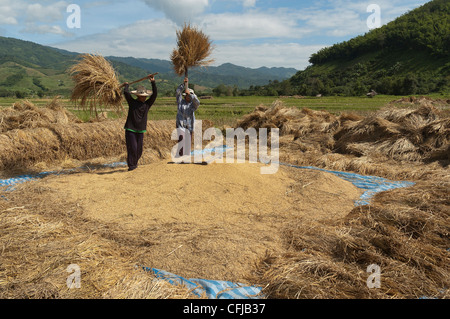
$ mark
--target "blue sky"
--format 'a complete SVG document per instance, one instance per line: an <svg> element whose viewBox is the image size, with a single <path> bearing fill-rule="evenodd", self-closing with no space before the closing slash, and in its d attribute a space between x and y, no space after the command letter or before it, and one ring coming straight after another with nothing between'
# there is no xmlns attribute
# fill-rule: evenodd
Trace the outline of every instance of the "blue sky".
<svg viewBox="0 0 450 319"><path fill-rule="evenodd" d="M82 53L96 53L104 55L129 56L169 60L170 54L176 45L176 31L187 21L203 30L213 40L215 47L214 55L215 65L230 63L253 68L264 66L271 67L291 67L301 70L308 66L308 60L311 54L323 48L352 38L370 31L367 21L375 13L366 11L369 5L377 4L380 9L381 24L384 25L405 13L428 2L421 0L372 0L366 1L344 0L295 1L279 0L135 0L129 1L107 0L88 1L82 0L57 1L53 0L36 1L32 0L0 0L0 36L12 37ZM70 4L77 4L80 9L80 28L71 28L67 21L75 11L66 12Z"/></svg>

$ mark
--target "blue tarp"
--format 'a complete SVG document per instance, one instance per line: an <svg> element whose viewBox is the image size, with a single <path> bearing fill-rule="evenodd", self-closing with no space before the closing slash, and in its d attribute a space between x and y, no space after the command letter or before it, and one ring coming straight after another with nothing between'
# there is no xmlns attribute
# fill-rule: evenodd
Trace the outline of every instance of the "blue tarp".
<svg viewBox="0 0 450 319"><path fill-rule="evenodd" d="M0 187L6 187L5 191L13 191L15 186L24 183L41 179L46 177L50 175L57 175L69 173L75 170L64 170L62 171L58 171L44 172L36 174L21 175L13 178L5 179L0 179ZM123 162L116 163L108 164L101 165L104 167L115 167L126 166L127 164Z"/></svg>
<svg viewBox="0 0 450 319"><path fill-rule="evenodd" d="M318 170L326 172L331 173L351 183L356 187L360 189L366 190L362 195L359 200L355 201L355 206L361 206L370 204L370 199L376 194L380 192L391 190L399 188L409 187L415 185L415 183L406 181L391 181L387 179L379 177L373 176L365 176L353 173L328 170L310 166L299 166L283 163L279 163L282 165L302 169Z"/></svg>
<svg viewBox="0 0 450 319"><path fill-rule="evenodd" d="M260 287L252 286L247 286L242 284L225 281L219 281L200 279L187 279L165 271L153 268L144 267L144 270L151 272L158 278L166 281L173 285L181 285L191 290L192 293L199 297L202 297L204 293L208 299L258 299L262 297L261 293L262 289Z"/></svg>

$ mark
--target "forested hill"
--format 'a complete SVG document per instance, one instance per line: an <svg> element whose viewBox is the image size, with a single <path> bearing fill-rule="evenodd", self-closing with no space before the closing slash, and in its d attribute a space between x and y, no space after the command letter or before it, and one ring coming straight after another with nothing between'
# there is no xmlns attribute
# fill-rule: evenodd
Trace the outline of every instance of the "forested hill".
<svg viewBox="0 0 450 319"><path fill-rule="evenodd" d="M349 60L354 59L361 55L375 51L410 50L418 50L426 52L433 56L440 57L450 57L450 26L448 23L448 19L450 12L450 1L446 0L436 0L428 3L419 8L400 17L391 23L381 28L376 29L363 36L359 36L348 41L321 50L311 56L310 61L313 65L318 65L339 59Z"/></svg>
<svg viewBox="0 0 450 319"><path fill-rule="evenodd" d="M16 96L21 98L31 96L51 96L56 95L69 96L73 87L73 82L67 70L76 63L80 53L70 52L31 42L12 38L0 37L0 97ZM210 92L218 86L223 85L239 88L245 88L255 85L263 85L276 80L281 81L289 78L296 73L297 69L287 68L266 68L252 69L227 63L217 67L209 67L205 69L193 69L189 76L193 85L200 87L202 91ZM158 87L162 95L164 94L173 95L176 88L182 80L174 72L170 61L151 59L138 59L131 57L105 57L110 61L122 82L135 80L141 78L150 73L159 72L158 79Z"/></svg>
<svg viewBox="0 0 450 319"><path fill-rule="evenodd" d="M352 39L321 50L310 57L311 66L299 72L289 80L288 86L292 93L304 95L362 95L373 89L378 93L385 94L407 95L412 94L425 94L449 91L450 83L450 0L433 0L416 9L405 14L389 24Z"/></svg>

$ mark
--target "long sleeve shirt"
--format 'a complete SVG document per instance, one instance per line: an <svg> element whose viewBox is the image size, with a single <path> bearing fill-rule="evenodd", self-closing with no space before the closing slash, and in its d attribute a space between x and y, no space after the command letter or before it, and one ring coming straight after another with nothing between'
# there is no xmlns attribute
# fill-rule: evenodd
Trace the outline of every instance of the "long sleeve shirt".
<svg viewBox="0 0 450 319"><path fill-rule="evenodd" d="M200 106L200 102L198 98L195 94L191 94L191 102L187 102L183 97L183 93L185 90L185 85L181 84L178 88L176 92L176 96L178 108L176 122L176 126L190 130L192 134L194 129L195 117L195 112L198 108Z"/></svg>
<svg viewBox="0 0 450 319"><path fill-rule="evenodd" d="M142 102L137 99L133 98L131 94L129 89L129 85L126 85L124 89L124 94L129 106L129 109L126 123L125 124L125 129L134 132L141 133L145 133L147 128L148 114L149 111L156 100L157 96L157 90L156 83L152 81L152 88L153 92L151 96L144 102Z"/></svg>

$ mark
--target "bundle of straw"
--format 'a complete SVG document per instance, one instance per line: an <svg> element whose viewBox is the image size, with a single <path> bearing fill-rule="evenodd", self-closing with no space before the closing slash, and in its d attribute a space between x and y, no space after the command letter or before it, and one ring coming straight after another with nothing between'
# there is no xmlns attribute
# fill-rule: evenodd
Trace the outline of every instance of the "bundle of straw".
<svg viewBox="0 0 450 319"><path fill-rule="evenodd" d="M69 70L76 85L72 92L71 101L77 103L79 99L79 105L85 110L89 102L90 113L97 112L97 106L105 107L111 107L117 111L123 109L122 102L122 95L120 89L120 85L115 71L111 64L103 57L99 55L83 54L79 62L71 68Z"/></svg>
<svg viewBox="0 0 450 319"><path fill-rule="evenodd" d="M185 24L183 29L177 31L177 49L174 49L171 58L176 73L180 76L188 76L188 68L206 66L210 65L214 60L208 60L208 57L212 54L213 48L212 43L208 36L196 28L188 24Z"/></svg>

